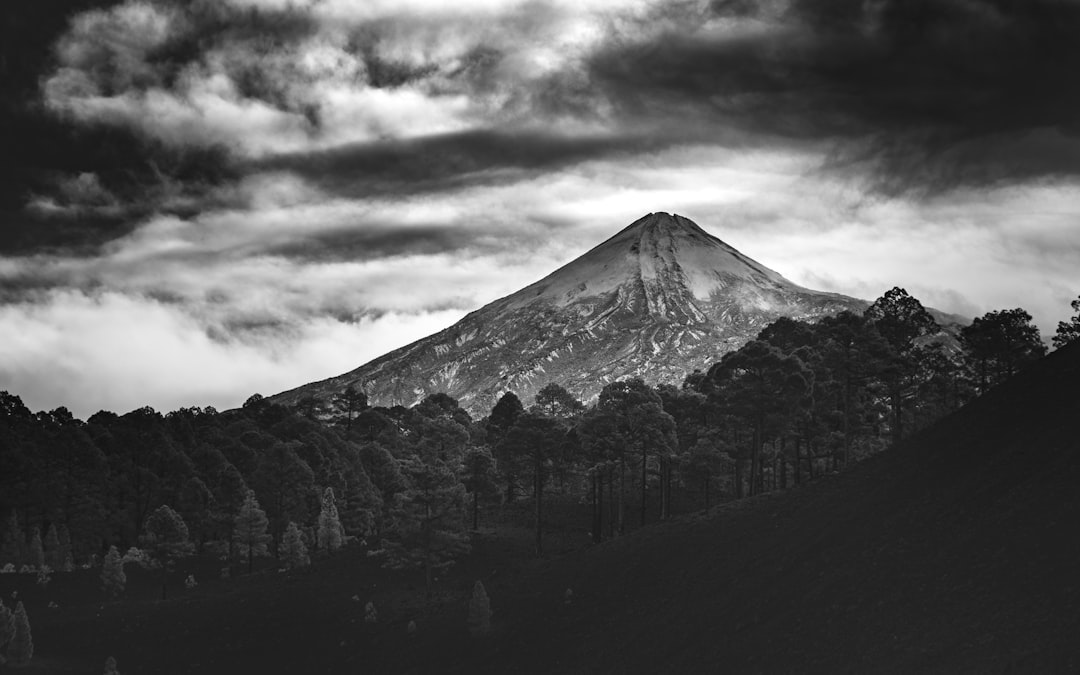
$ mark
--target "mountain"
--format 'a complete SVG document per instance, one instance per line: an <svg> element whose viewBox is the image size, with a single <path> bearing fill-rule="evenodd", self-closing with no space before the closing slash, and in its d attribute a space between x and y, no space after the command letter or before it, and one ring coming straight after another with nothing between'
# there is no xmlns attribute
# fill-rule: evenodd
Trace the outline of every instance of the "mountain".
<svg viewBox="0 0 1080 675"><path fill-rule="evenodd" d="M412 405L431 393L445 391L473 414L486 414L504 391L513 391L527 406L540 388L551 382L558 383L586 402L595 398L606 383L634 375L653 383L680 384L689 371L705 369L725 353L741 346L777 317L813 318L848 310L861 311L869 304L862 300L804 288L737 251L683 216L652 212L589 251L537 282L471 313L451 327L378 358L348 373L272 396L279 403L291 403L308 394L325 399L351 385L366 392L372 405Z"/></svg>

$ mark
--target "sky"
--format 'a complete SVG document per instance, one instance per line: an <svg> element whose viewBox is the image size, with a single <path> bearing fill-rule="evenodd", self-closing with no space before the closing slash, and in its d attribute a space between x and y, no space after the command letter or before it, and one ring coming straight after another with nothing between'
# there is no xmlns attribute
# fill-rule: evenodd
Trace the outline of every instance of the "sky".
<svg viewBox="0 0 1080 675"><path fill-rule="evenodd" d="M1022 306L1049 337L1080 289L1080 0L377 0L38 0L4 9L0 49L0 387L18 395L34 411L64 406L81 418L102 409L236 407L254 392L268 395L341 373L453 323L466 313L540 278L650 211L676 212L798 284L871 300L899 285L931 307L969 316Z"/></svg>

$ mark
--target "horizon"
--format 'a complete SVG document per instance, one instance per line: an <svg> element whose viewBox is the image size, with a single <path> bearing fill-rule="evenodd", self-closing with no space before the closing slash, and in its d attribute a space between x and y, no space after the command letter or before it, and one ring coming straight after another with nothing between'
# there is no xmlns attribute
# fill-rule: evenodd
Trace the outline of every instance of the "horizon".
<svg viewBox="0 0 1080 675"><path fill-rule="evenodd" d="M467 313L535 282L650 212L676 213L798 285L870 301L896 285L930 307L971 318L992 310L1023 307L1048 339L1080 291L1080 138L1075 131L1080 98L1069 85L1080 62L1080 7L1040 1L1005 8L979 2L948 8L911 8L898 1L829 9L805 2L493 1L368 3L227 0L213 10L161 0L13 8L13 37L2 46L3 127L12 135L0 197L0 385L37 411L64 406L83 419L97 411L240 405L253 393L269 395L342 373L453 324Z"/></svg>

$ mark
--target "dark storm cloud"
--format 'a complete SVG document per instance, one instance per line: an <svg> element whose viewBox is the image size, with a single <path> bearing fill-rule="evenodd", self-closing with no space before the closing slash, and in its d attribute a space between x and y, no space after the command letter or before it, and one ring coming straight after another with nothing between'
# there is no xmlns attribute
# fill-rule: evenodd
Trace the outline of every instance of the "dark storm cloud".
<svg viewBox="0 0 1080 675"><path fill-rule="evenodd" d="M245 168L251 171L286 170L302 176L326 190L342 195L359 196L378 194L395 194L444 190L515 180L533 171L557 169L584 160L666 147L671 141L662 134L642 134L575 136L549 131L521 131L476 130L414 139L358 144L317 152L280 155L249 164Z"/></svg>
<svg viewBox="0 0 1080 675"><path fill-rule="evenodd" d="M641 118L677 113L687 119L791 139L830 139L844 141L832 165L879 169L878 187L886 191L927 190L1080 174L1080 88L1075 85L1080 66L1080 3L1060 0L887 0L876 2L799 0L781 10L733 0L713 2L713 22L690 34L661 33L643 39L614 41L590 59L590 78L625 114ZM740 21L733 30L722 30L724 20Z"/></svg>
<svg viewBox="0 0 1080 675"><path fill-rule="evenodd" d="M473 245L482 233L467 229L434 225L390 226L365 225L365 227L317 233L296 240L267 247L265 254L283 256L298 262L357 262L399 255L428 255L457 251L467 246Z"/></svg>
<svg viewBox="0 0 1080 675"><path fill-rule="evenodd" d="M133 231L137 219L154 210L180 210L206 196L213 188L235 178L223 148L207 147L194 148L172 147L123 127L97 124L85 125L48 110L42 103L38 87L41 79L55 64L54 45L77 13L104 10L118 2L78 1L16 2L5 6L0 43L0 129L4 150L0 155L0 255L36 250L62 250L88 254L101 244ZM94 67L116 70L103 53ZM98 189L94 191L71 189L90 179Z"/></svg>

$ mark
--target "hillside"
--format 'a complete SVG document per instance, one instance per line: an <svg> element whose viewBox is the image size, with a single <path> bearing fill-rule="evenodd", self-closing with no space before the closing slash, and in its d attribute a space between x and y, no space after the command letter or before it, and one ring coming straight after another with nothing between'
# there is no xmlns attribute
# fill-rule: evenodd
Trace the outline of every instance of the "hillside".
<svg viewBox="0 0 1080 675"><path fill-rule="evenodd" d="M707 369L719 356L741 346L777 317L814 318L848 309L860 311L870 303L845 296L802 288L709 234L686 217L655 212L641 218L601 244L536 283L474 311L452 327L394 351L343 375L305 385L270 398L276 402L290 404L307 394L326 399L350 386L365 391L373 405L413 405L429 393L447 392L475 415L485 414L503 392L514 391L522 401L531 401L535 392L549 382L557 382L586 403L593 401L605 383L627 377L641 377L650 382L679 384L695 368Z"/></svg>
<svg viewBox="0 0 1080 675"><path fill-rule="evenodd" d="M1080 665L1080 587L1075 573L1080 551L1075 523L1080 522L1080 457L1075 422L1080 416L1080 343L1051 354L1011 381L903 444L850 470L783 493L768 494L715 509L709 517L689 516L590 548L583 528L561 532L556 556L529 561L527 541L490 533L477 537L475 551L440 581L435 605L424 610L415 576L387 575L356 550L306 571L282 576L271 570L225 584L200 571L202 587L171 602L156 603L153 581L123 603L101 605L91 573L56 579L60 609L44 609L45 594L23 575L0 576L0 592L19 590L31 612L40 659L37 672L98 672L106 655L118 656L123 672L186 673L267 672L505 673L870 672L899 673L1076 672ZM474 579L485 581L495 612L495 634L484 640L471 639L464 629L465 599ZM362 603L349 597L375 598L383 617L377 626L364 626ZM404 625L414 617L421 627L409 637ZM573 588L573 604L563 602L566 588Z"/></svg>

